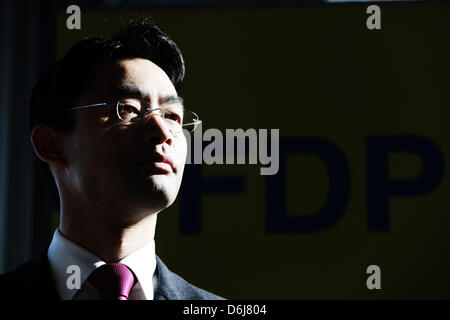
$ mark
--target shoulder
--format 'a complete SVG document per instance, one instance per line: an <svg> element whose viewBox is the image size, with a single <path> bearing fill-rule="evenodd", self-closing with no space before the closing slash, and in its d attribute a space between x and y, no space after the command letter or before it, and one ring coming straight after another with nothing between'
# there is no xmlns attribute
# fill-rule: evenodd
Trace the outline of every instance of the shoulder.
<svg viewBox="0 0 450 320"><path fill-rule="evenodd" d="M22 264L15 269L4 274L0 275L0 286L2 289L0 293L1 299L18 299L25 298L30 291L29 286L33 284L36 277L34 276L36 269L33 261L32 260Z"/></svg>
<svg viewBox="0 0 450 320"><path fill-rule="evenodd" d="M0 275L0 295L0 299L58 299L56 291L52 285L52 282L46 256L46 251L44 248L40 253L27 262L23 263L15 269L4 274Z"/></svg>
<svg viewBox="0 0 450 320"><path fill-rule="evenodd" d="M157 275L158 281L157 288L155 292L155 299L180 300L225 300L223 298L193 285L189 283L178 275L169 270L159 257L156 257L157 263Z"/></svg>

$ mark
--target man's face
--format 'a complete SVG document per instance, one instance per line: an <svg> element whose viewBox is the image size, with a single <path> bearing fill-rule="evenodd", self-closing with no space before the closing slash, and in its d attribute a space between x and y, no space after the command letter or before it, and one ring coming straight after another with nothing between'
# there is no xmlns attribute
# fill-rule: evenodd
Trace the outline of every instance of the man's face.
<svg viewBox="0 0 450 320"><path fill-rule="evenodd" d="M122 122L117 116L115 103L112 105L76 110L76 122L75 131L67 137L68 152L67 169L69 180L64 182L70 193L74 192L78 197L102 208L110 206L124 211L148 213L160 211L170 205L175 199L181 183L187 151L187 144L183 132L176 134L170 131L167 125L159 115L147 117L144 123L132 124ZM151 104L152 108L167 107L183 109L172 83L164 71L149 60L138 58L122 60L104 67L99 73L90 90L77 101L77 105L83 105L106 102L114 102L125 98L137 98ZM142 217L120 217L134 220Z"/></svg>

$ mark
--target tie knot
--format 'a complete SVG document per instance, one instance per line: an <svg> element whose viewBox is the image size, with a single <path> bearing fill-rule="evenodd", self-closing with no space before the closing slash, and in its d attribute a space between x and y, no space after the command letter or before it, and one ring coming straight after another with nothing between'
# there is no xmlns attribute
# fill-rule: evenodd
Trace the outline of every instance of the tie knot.
<svg viewBox="0 0 450 320"><path fill-rule="evenodd" d="M112 300L128 300L129 293L136 281L135 277L131 270L125 265L118 263L110 263L101 266L92 272L88 279L91 284L98 289L105 299Z"/></svg>

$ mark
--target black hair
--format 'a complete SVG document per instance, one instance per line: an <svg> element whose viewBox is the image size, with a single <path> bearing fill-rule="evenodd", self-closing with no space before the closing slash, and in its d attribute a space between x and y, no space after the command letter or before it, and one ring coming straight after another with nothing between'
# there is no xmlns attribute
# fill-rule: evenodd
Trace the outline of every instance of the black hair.
<svg viewBox="0 0 450 320"><path fill-rule="evenodd" d="M128 26L122 31L111 36L99 36L86 38L75 44L62 59L55 62L39 80L33 90L30 109L30 130L40 124L49 125L63 133L73 132L75 119L72 112L61 112L73 105L76 99L88 91L93 82L100 67L108 63L128 58L142 58L150 60L161 68L168 76L177 90L179 90L185 73L185 66L181 52L175 42L170 39L167 35L147 18L140 18L129 22Z"/></svg>

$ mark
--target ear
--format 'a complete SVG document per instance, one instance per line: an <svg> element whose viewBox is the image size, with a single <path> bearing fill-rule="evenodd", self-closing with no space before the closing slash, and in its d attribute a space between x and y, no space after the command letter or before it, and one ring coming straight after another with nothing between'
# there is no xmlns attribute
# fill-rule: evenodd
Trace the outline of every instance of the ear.
<svg viewBox="0 0 450 320"><path fill-rule="evenodd" d="M54 129L48 126L43 125L39 125L32 130L31 137L31 141L36 154L41 160L49 164L65 163L65 158L62 143L61 134Z"/></svg>

